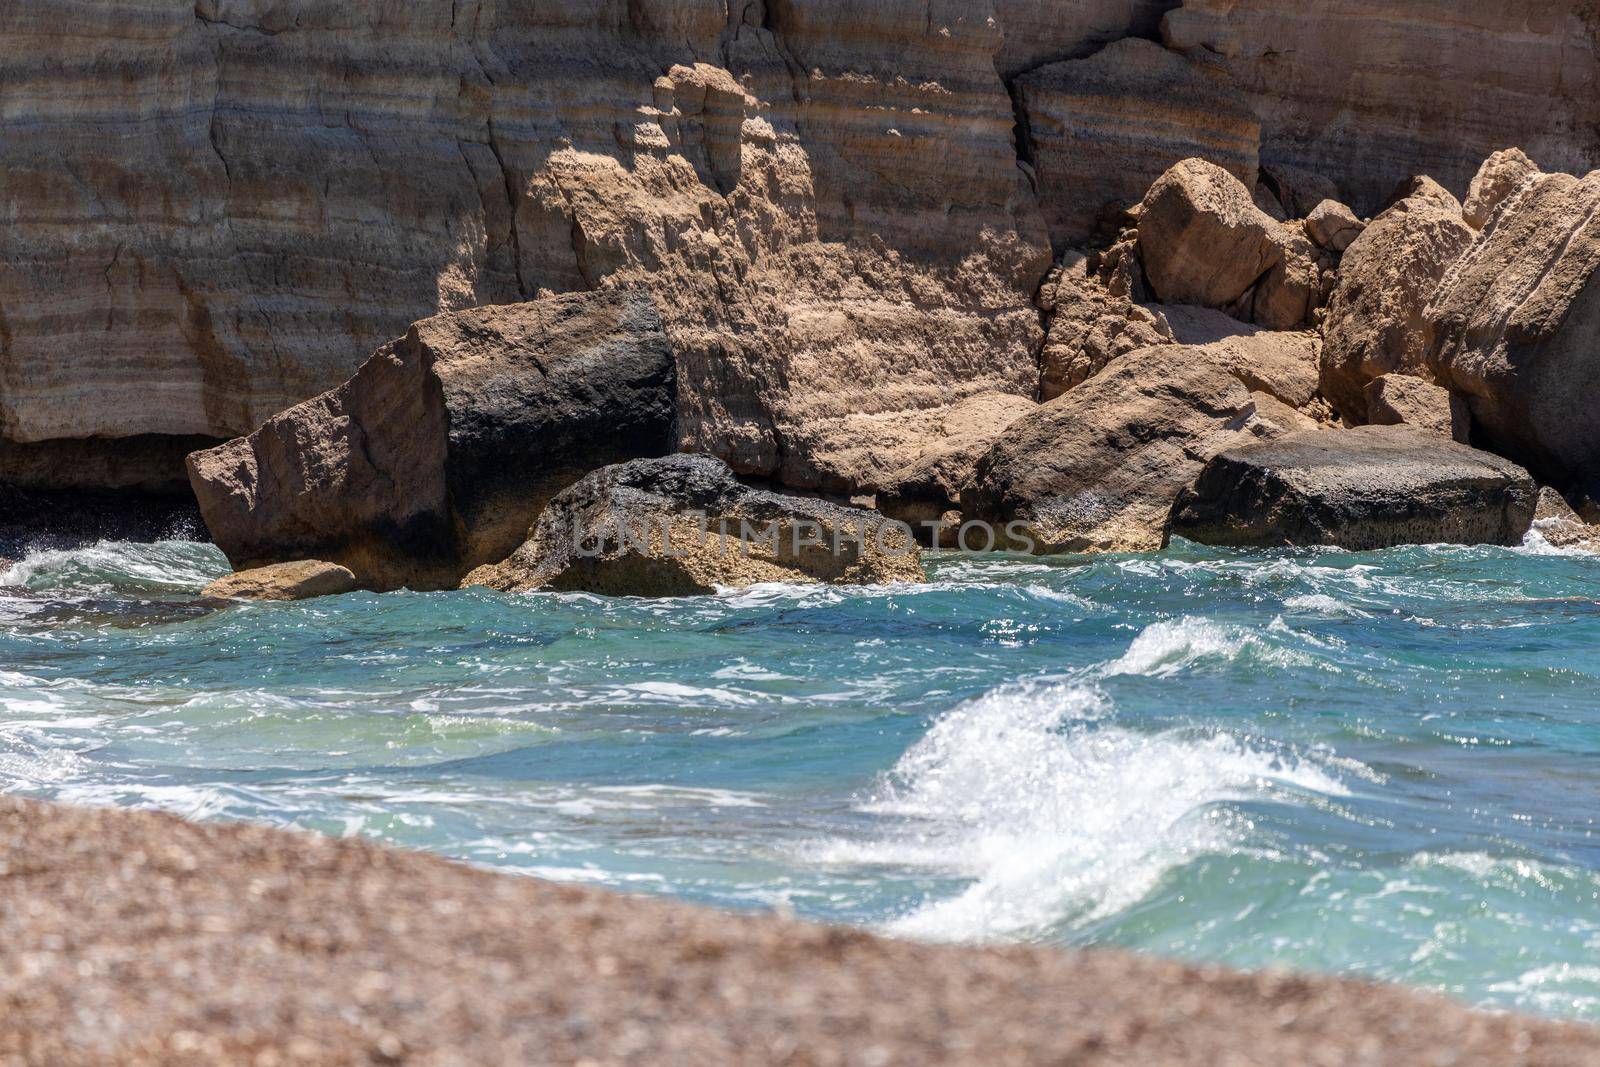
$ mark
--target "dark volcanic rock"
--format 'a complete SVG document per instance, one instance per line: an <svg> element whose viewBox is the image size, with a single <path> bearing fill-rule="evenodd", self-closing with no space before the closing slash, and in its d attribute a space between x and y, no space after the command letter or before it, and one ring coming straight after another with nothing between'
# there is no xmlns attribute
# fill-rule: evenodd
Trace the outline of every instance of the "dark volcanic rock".
<svg viewBox="0 0 1600 1067"><path fill-rule="evenodd" d="M717 588L773 581L868 583L923 580L918 551L906 527L867 510L756 489L739 482L724 462L706 456L677 455L661 459L640 460L596 470L550 501L526 544L501 564L479 568L464 583L514 592L541 588L618 595L673 596L713 593Z"/></svg>
<svg viewBox="0 0 1600 1067"><path fill-rule="evenodd" d="M1435 434L1405 426L1373 426L1349 430L1319 430L1223 452L1208 463L1197 481L1176 503L1169 533L1207 544L1233 546L1334 545L1353 550L1369 550L1408 544L1451 543L1512 545L1520 542L1531 524L1539 490L1525 470L1506 460L1444 439Z"/></svg>
<svg viewBox="0 0 1600 1067"><path fill-rule="evenodd" d="M192 483L213 536L239 570L306 558L346 565L367 588L452 588L475 566L503 559L521 543L546 500L598 465L670 452L674 444L675 370L673 353L650 297L639 293L583 293L441 316L416 323L405 337L379 350L346 385L283 412L250 436L189 457Z"/></svg>

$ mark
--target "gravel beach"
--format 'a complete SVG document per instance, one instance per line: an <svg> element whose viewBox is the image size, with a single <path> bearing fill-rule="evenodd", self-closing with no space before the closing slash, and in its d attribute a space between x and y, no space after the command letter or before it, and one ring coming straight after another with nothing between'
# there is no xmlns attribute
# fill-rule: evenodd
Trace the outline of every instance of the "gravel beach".
<svg viewBox="0 0 1600 1067"><path fill-rule="evenodd" d="M934 947L758 916L740 916L467 868L432 856L246 825L197 824L160 814L67 807L0 799L0 1064L75 1064L807 1064L1342 1065L1574 1065L1600 1062L1600 1032L1577 1025L1475 1012L1440 999L1346 981L1235 973L1107 952Z"/></svg>

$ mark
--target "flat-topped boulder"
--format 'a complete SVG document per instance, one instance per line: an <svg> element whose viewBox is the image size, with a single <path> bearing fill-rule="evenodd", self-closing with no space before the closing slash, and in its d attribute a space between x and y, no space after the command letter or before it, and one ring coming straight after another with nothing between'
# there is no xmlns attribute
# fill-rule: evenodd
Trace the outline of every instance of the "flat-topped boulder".
<svg viewBox="0 0 1600 1067"><path fill-rule="evenodd" d="M754 488L739 481L725 463L712 457L682 454L664 458L633 461L594 471L550 501L525 544L503 562L475 570L463 583L512 593L542 589L626 596L688 596L768 582L863 584L923 581L920 556L910 528L873 511Z"/></svg>
<svg viewBox="0 0 1600 1067"><path fill-rule="evenodd" d="M1317 430L1219 452L1175 505L1169 534L1210 545L1252 547L1329 545L1358 551L1412 544L1452 543L1511 545L1521 543L1533 519L1539 488L1525 470L1508 460L1409 426L1370 426L1349 430Z"/></svg>
<svg viewBox="0 0 1600 1067"><path fill-rule="evenodd" d="M675 357L651 297L641 293L601 292L563 295L523 304L481 308L427 319L373 355L348 383L273 417L253 434L189 457L191 481L211 535L238 570L309 558L348 567L364 588L453 589L472 567L503 559L521 543L546 500L599 465L670 452L675 446Z"/></svg>
<svg viewBox="0 0 1600 1067"><path fill-rule="evenodd" d="M352 592L359 588L356 576L346 567L324 561L302 560L237 572L216 580L206 586L201 595L206 598L251 601L296 601Z"/></svg>

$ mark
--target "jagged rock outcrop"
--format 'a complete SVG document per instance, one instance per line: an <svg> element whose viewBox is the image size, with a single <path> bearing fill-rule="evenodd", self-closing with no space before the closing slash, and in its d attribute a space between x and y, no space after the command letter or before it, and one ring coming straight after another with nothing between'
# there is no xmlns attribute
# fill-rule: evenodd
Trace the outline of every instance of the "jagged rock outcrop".
<svg viewBox="0 0 1600 1067"><path fill-rule="evenodd" d="M1277 222L1255 206L1250 190L1224 169L1197 158L1176 164L1152 185L1138 209L1138 248L1145 278L1159 302L1226 309L1237 317L1275 329L1296 329L1306 324L1320 300L1321 276L1313 248L1299 228Z"/></svg>
<svg viewBox="0 0 1600 1067"><path fill-rule="evenodd" d="M1452 543L1514 545L1521 542L1532 521L1539 490L1525 470L1505 459L1452 442L1428 431L1402 426L1368 426L1350 430L1319 430L1227 450L1215 456L1174 508L1170 534L1206 544L1232 546L1330 545L1360 551L1410 544Z"/></svg>
<svg viewBox="0 0 1600 1067"><path fill-rule="evenodd" d="M1520 149L1512 148L1495 152L1484 163L1470 184L1467 197L1463 204L1463 218L1473 228L1481 230L1486 226L1496 209L1541 173L1540 168Z"/></svg>
<svg viewBox="0 0 1600 1067"><path fill-rule="evenodd" d="M959 505L962 491L971 484L977 463L1011 424L1038 408L1033 401L1008 394L990 394L971 398L947 410L942 416L941 437L889 477L877 495L876 506L883 515L908 524L924 543L949 543L950 536L933 537L939 524L960 527Z"/></svg>
<svg viewBox="0 0 1600 1067"><path fill-rule="evenodd" d="M1534 529L1550 546L1600 553L1600 527L1584 521L1561 495L1549 487L1540 489L1533 522Z"/></svg>
<svg viewBox="0 0 1600 1067"><path fill-rule="evenodd" d="M302 560L236 572L208 584L200 593L204 598L255 601L296 601L351 592L361 587L356 577L348 568L323 561Z"/></svg>
<svg viewBox="0 0 1600 1067"><path fill-rule="evenodd" d="M1535 177L1495 215L1481 239L1448 275L1427 310L1428 366L1443 384L1464 397L1472 421L1472 439L1529 467L1546 484L1600 498L1600 338L1600 171L1581 179L1561 173Z"/></svg>
<svg viewBox="0 0 1600 1067"><path fill-rule="evenodd" d="M1404 374L1383 374L1367 384L1364 390L1367 404L1366 423L1372 425L1408 425L1467 443L1468 429L1464 406L1454 401L1447 390L1419 378Z"/></svg>
<svg viewBox="0 0 1600 1067"><path fill-rule="evenodd" d="M855 584L923 580L919 552L909 530L872 511L751 488L739 482L726 464L710 457L681 454L659 459L639 460L594 471L551 500L524 545L503 562L474 570L462 584L515 592L543 589L632 596L685 596L773 581Z"/></svg>
<svg viewBox="0 0 1600 1067"><path fill-rule="evenodd" d="M1428 344L1425 310L1446 273L1477 239L1477 232L1462 219L1458 204L1452 207L1424 188L1416 195L1403 199L1375 219L1342 256L1338 278L1324 316L1321 391L1344 418L1355 425L1367 422L1367 385L1384 374L1426 375Z"/></svg>
<svg viewBox="0 0 1600 1067"><path fill-rule="evenodd" d="M961 495L965 518L985 521L1005 535L1004 544L1034 552L1149 551L1160 547L1173 501L1213 455L1228 448L1279 433L1282 428L1259 419L1248 386L1202 348L1166 345L1124 355L1086 382L1012 424L978 464L972 484Z"/></svg>
<svg viewBox="0 0 1600 1067"><path fill-rule="evenodd" d="M233 436L347 378L370 352L415 319L567 290L651 288L683 364L683 439L754 471L809 485L855 486L898 467L931 437L939 408L979 392L1034 393L1041 327L1030 301L1050 259L1042 218L1015 154L1013 107L994 65L1005 27L965 5L858 4L846 18L826 4L647 1L572 6L516 0L353 0L341 4L242 0L150 0L132 5L33 0L0 12L0 78L9 88L0 173L9 222L0 232L0 439L23 442L140 435ZM877 456L856 447L855 417L902 419L906 450ZM1139 3L1084 8L1085 36L1124 33ZM1074 53L1073 29L1058 26L1038 47Z"/></svg>
<svg viewBox="0 0 1600 1067"><path fill-rule="evenodd" d="M439 316L414 324L406 336L377 351L348 383L273 417L258 432L189 457L192 484L210 533L238 570L302 559L326 560L350 569L366 589L452 589L472 567L505 558L521 543L545 501L601 463L668 453L674 448L675 362L653 300L643 293L585 293Z"/></svg>
<svg viewBox="0 0 1600 1067"><path fill-rule="evenodd" d="M1166 169L1187 158L1202 158L1229 171L1247 185L1254 185L1258 172L1259 124L1247 100L1221 76L1153 42L1126 38L1087 58L1043 66L1018 78L1014 87L1029 157L1038 176L1040 198L1053 244L1058 248L1082 244L1098 234L1116 232L1115 218L1136 204Z"/></svg>
<svg viewBox="0 0 1600 1067"><path fill-rule="evenodd" d="M1396 181L1425 172L1459 193L1489 153L1516 144L1550 168L1583 172L1600 164L1600 49L1600 14L1590 0L1329 0L1319 3L1285 3L1280 0L1187 0L1163 20L1166 43L1222 70L1250 97L1262 121L1262 159L1270 165L1289 164L1337 180L1342 199L1363 215L1376 212Z"/></svg>
<svg viewBox="0 0 1600 1067"><path fill-rule="evenodd" d="M1173 341L1172 332L1160 310L1136 304L1127 292L1113 292L1098 275L1089 273L1087 258L1069 252L1061 266L1041 287L1040 304L1047 317L1046 339L1040 355L1040 400L1049 401L1090 378L1117 357L1140 349Z"/></svg>

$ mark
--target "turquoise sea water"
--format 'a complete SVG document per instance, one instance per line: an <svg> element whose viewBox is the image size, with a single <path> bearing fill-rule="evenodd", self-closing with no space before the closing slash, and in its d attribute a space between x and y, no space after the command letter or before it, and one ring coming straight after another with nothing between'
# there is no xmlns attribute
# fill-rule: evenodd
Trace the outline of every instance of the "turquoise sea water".
<svg viewBox="0 0 1600 1067"><path fill-rule="evenodd" d="M214 548L177 542L36 553L1 574L0 791L371 836L507 869L744 909L777 909L923 939L1123 946L1182 957L1343 973L1430 987L1485 1004L1600 1020L1600 558L1554 553L1535 539L1524 549L1418 548L1372 554L1224 553L1184 546L1164 555L1087 558L937 557L925 588L830 589L776 586L712 597L647 602L576 595L362 594L302 604L205 608L192 595L226 566Z"/></svg>

